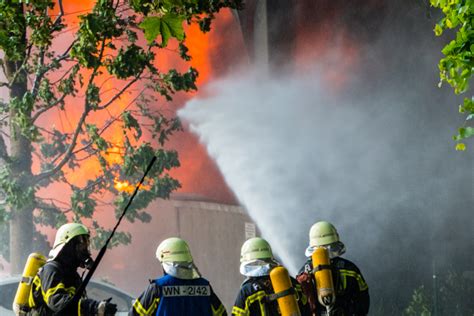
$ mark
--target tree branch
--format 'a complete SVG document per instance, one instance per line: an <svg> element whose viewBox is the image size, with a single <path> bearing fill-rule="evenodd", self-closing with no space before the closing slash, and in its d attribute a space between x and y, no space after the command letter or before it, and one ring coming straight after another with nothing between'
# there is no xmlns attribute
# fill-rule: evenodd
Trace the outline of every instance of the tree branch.
<svg viewBox="0 0 474 316"><path fill-rule="evenodd" d="M44 55L45 53L43 49L41 49L39 58L40 60L40 67L36 73L36 77L35 77L33 86L32 91L33 100L37 101L36 100L37 95L39 90L39 86L46 73L52 69L55 62L60 62L64 60L68 57L68 53L70 49L71 49L74 42L73 42L62 55L58 56L57 58L52 60L50 64L48 66L44 66Z"/></svg>
<svg viewBox="0 0 474 316"><path fill-rule="evenodd" d="M58 202L57 200L49 199L52 202L45 202L45 200L49 200L39 197L38 196L35 202L36 208L40 209L46 212L55 213L61 212L62 213L67 213L71 211L72 211L70 205L66 204L67 207L63 207L57 206L54 203L55 201Z"/></svg>
<svg viewBox="0 0 474 316"><path fill-rule="evenodd" d="M16 70L11 79L8 79L8 75L7 77L8 81L9 81L8 86L9 87L13 86L12 85L16 80L19 75L22 71L24 67L28 60L29 60L32 48L32 44L30 44L27 49L27 52L25 57L23 61L22 62L21 66L17 69Z"/></svg>
<svg viewBox="0 0 474 316"><path fill-rule="evenodd" d="M90 110L89 110L87 105L85 105L85 108L78 122L72 138L71 144L70 145L65 153L63 158L54 168L39 174L35 176L33 180L35 184L53 175L59 171L68 161L73 154L73 151L76 146L78 137L87 116Z"/></svg>
<svg viewBox="0 0 474 316"><path fill-rule="evenodd" d="M63 166L67 163L72 156L79 136L80 131L82 130L82 126L85 122L86 118L91 110L88 98L86 97L84 106L84 110L78 122L71 141L70 145L64 154L63 158L54 168L39 174L35 176L33 180L35 184L55 174L61 170ZM93 82L98 73L99 66L95 66L94 70L89 79L88 86L90 86ZM103 38L101 50L99 56L99 60L101 60L105 49L105 44L106 38Z"/></svg>
<svg viewBox="0 0 474 316"><path fill-rule="evenodd" d="M48 198L38 197L36 198L42 201L50 201L51 204L54 204L55 202L61 204L66 205L64 206L69 206L69 204L70 203L66 202L53 198Z"/></svg>
<svg viewBox="0 0 474 316"><path fill-rule="evenodd" d="M4 75L7 79L8 81L7 71L5 67L5 65L3 61L3 59L1 63L0 61L0 65L2 69Z"/></svg>
<svg viewBox="0 0 474 316"><path fill-rule="evenodd" d="M42 78L43 78L47 71L47 70L42 68L44 68L44 60L45 50L42 46L38 55L38 60L37 65L38 69L36 72L34 82L32 88L32 96L35 103L37 95L38 94L39 86L41 83Z"/></svg>
<svg viewBox="0 0 474 316"><path fill-rule="evenodd" d="M61 97L54 102L37 111L32 117L32 122L34 122L44 113L53 108L59 104L64 101L65 97L69 94L63 94Z"/></svg>
<svg viewBox="0 0 474 316"><path fill-rule="evenodd" d="M8 154L5 142L3 136L0 135L0 159L1 159L6 162L9 163L11 162L11 159L9 155Z"/></svg>
<svg viewBox="0 0 474 316"><path fill-rule="evenodd" d="M58 26L61 21L62 17L64 16L64 12L62 0L57 0L57 1L59 8L60 13L59 14L54 22L54 26Z"/></svg>
<svg viewBox="0 0 474 316"><path fill-rule="evenodd" d="M65 71L64 72L58 79L52 82L51 83L52 86L55 86L57 83L62 81L72 70L77 64L74 64L74 65L70 67L70 68Z"/></svg>
<svg viewBox="0 0 474 316"><path fill-rule="evenodd" d="M99 136L103 134L112 124L118 120L119 120L119 116L115 116L117 117L112 117L112 119L105 124L98 133ZM124 109L125 110L137 100L143 93L146 89L145 87L140 93L138 93L136 97L132 100L129 103ZM92 145L92 142L89 142L84 146L73 152L75 153L72 154L76 154L87 149L88 148Z"/></svg>
<svg viewBox="0 0 474 316"><path fill-rule="evenodd" d="M35 103L36 99L38 93L39 87L43 78L47 71L47 68L43 69L45 65L44 59L46 50L48 49L48 46L41 46L38 55L38 60L36 65L37 69L35 76L34 82L32 88L32 95ZM46 7L43 14L43 17L46 17L48 14L48 10ZM56 18L55 25L58 20ZM61 14L57 17L60 18Z"/></svg>
<svg viewBox="0 0 474 316"><path fill-rule="evenodd" d="M107 102L102 106L100 106L99 105L98 110L102 110L105 109L115 101L120 98L123 93L132 85L140 79L141 72L139 75L129 82L116 94Z"/></svg>

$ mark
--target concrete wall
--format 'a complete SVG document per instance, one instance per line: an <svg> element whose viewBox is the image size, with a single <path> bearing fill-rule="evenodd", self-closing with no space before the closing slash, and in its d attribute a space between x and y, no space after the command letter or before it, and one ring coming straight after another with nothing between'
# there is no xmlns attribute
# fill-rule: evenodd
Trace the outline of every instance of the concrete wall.
<svg viewBox="0 0 474 316"><path fill-rule="evenodd" d="M161 241L169 237L176 236L181 237L189 243L195 262L204 277L210 281L212 286L230 313L230 311L243 278L239 272L239 263L241 245L246 239L255 235L253 223L246 214L244 209L239 206L221 204L187 195L174 195L172 199L157 201L148 209L153 218L150 223L124 223L122 230L132 233L132 244L108 251L97 271L97 277L106 279L135 296L141 293L146 287L149 279L153 279L162 275L161 267L155 256L156 248Z"/></svg>

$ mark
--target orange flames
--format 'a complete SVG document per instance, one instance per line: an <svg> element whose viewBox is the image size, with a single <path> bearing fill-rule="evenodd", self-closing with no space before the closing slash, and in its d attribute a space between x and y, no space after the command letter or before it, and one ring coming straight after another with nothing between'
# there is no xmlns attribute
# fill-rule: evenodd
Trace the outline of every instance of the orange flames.
<svg viewBox="0 0 474 316"><path fill-rule="evenodd" d="M226 28L235 31L226 33L231 35L230 42L244 44L235 39L238 28L230 11L224 11L218 15L210 33L202 34L197 25L188 26L186 32L186 42L192 59L190 63L182 62L177 53L177 42L170 41L168 48L157 52L156 65L161 71L165 72L173 68L185 72L190 65L198 70L199 74L197 85L201 86L223 71L220 59L215 56L213 51L223 41L224 35L215 30ZM182 185L181 192L196 193L219 201L230 202L235 200L232 194L225 184L221 174L215 164L208 156L205 149L200 145L196 137L186 131L173 136L166 147L177 149L180 156L181 168L172 171L171 175L179 180ZM64 17L67 28L61 32L59 42L55 50L59 52L67 47L72 39L72 35L77 31L79 22L78 16L91 11L94 5L94 1L83 1L79 2L64 2ZM55 126L63 132L72 132L82 110L84 92L66 101L67 111L63 112L52 113L41 122L47 126L54 122ZM65 175L69 182L79 186L85 185L88 178L99 175L100 169L99 161L92 159L82 160L80 169L68 172ZM112 141L114 146L108 149L104 156L109 164L121 164L123 160L122 146L123 142L123 130L118 126L114 129L109 130L101 136ZM108 113L97 113L87 120L87 124L100 124L117 116L132 103L135 96L132 92L121 97ZM180 93L174 96L174 102L170 105L162 100L156 105L157 109L174 112L193 95ZM135 189L135 185L117 176L114 181L114 188L120 191L131 192ZM116 88L121 86L121 82L117 80L109 80L105 78L96 78L103 81L103 89L111 94ZM60 9L56 6L52 14L57 15ZM39 166L36 161L34 168L39 171ZM107 93L102 95L103 99L107 99ZM48 191L45 195L51 195ZM240 50L244 50L243 45Z"/></svg>
<svg viewBox="0 0 474 316"><path fill-rule="evenodd" d="M135 186L133 186L127 181L120 181L116 178L115 180L114 178L114 188L118 191L122 192L126 192L130 194L135 190Z"/></svg>
<svg viewBox="0 0 474 316"><path fill-rule="evenodd" d="M295 62L297 72L304 72L312 61L324 60L328 61L323 68L323 72L332 89L336 91L345 85L349 73L357 66L360 56L359 44L349 36L349 31L342 26L336 28L333 22L340 12L336 9L326 10L314 19L305 19L305 13L299 5L296 14L298 23L296 28L294 56L287 57ZM230 10L225 10L218 14L210 33L203 35L196 25L187 27L186 43L192 58L190 65L197 69L199 73L197 85L201 87L212 79L225 74L237 64L247 61L246 51L238 23ZM178 150L181 164L180 168L172 171L171 175L177 178L182 184L181 192L195 193L224 202L235 202L235 197L226 185L220 172L196 137L189 132L185 131L172 137L167 146ZM72 34L78 29L78 15L86 13L92 9L94 1L64 2L65 19L69 27L60 34L62 44L70 43ZM43 122L48 124L52 121L64 132L71 132L79 116L82 104L82 96L67 102L68 111L49 117ZM178 57L176 42L170 41L170 45L167 49L158 51L156 60L157 66L162 72L174 68L183 72L190 66ZM122 160L121 146L123 142L123 131L119 127L109 131L103 136L114 141L115 146L107 151L106 159L109 163L120 164ZM66 176L69 181L77 185L83 185L88 177L95 174L100 170L98 162L90 160L82 162L80 172L69 172ZM87 122L99 124L118 115L133 102L134 93L124 95L111 113L96 115ZM174 114L176 109L182 106L193 95L180 93L174 96L174 101L172 105L160 100L156 107ZM127 191L135 187L117 176L115 180L115 189ZM113 91L121 83L111 80L104 82L105 90ZM304 23L317 23L309 20L316 20L318 25L308 25ZM54 14L58 14L56 8Z"/></svg>

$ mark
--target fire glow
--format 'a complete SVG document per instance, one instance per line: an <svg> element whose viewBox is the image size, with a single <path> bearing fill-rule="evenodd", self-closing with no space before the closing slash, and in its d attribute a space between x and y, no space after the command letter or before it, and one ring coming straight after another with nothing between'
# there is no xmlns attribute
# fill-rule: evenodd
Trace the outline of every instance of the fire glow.
<svg viewBox="0 0 474 316"><path fill-rule="evenodd" d="M166 147L177 149L180 155L181 167L172 171L170 175L178 179L182 185L181 192L195 193L219 200L229 201L234 199L213 161L209 158L205 150L199 143L194 135L186 131L171 138ZM174 68L180 71L185 71L190 65L199 71L197 82L198 88L216 76L211 51L217 43L223 43L224 35L214 31L235 23L229 10L219 14L210 33L204 34L200 31L197 25L187 27L186 45L192 58L189 64L183 62L178 55L176 42L170 41L170 48L157 51L156 66L164 72ZM72 41L72 35L77 29L79 21L79 16L92 10L93 2L89 1L71 3L69 2L64 3L65 22L68 26L61 34L61 43L57 49L59 50ZM66 101L67 112L51 113L45 122L47 124L52 121L64 132L70 132L80 116L78 105L82 103L84 93L80 93L74 100ZM141 88L139 83L128 94L124 94L116 103L113 112L95 115L88 119L88 123L96 124L115 119L126 109L135 102L135 95ZM94 159L84 159L77 170L66 170L65 175L69 182L79 186L84 185L90 175L96 175L100 170L99 162ZM114 147L108 149L104 156L107 163L119 165L123 163L122 145L124 140L124 131L118 127L106 131L103 136L113 141ZM171 116L193 95L181 93L174 96L174 101L170 105L160 98L154 109L164 111ZM102 81L105 92L103 98L124 84L117 80L109 80L105 78L97 78ZM114 182L115 189L128 192L133 191L134 186L125 180L117 176ZM57 6L52 14L57 14ZM152 141L145 137L144 141ZM39 163L35 167L39 169Z"/></svg>
<svg viewBox="0 0 474 316"><path fill-rule="evenodd" d="M115 180L114 178L114 188L118 190L117 191L121 192L125 192L129 193L129 194L133 192L135 188L135 186L129 185L131 184L127 181L120 181L116 178Z"/></svg>
<svg viewBox="0 0 474 316"><path fill-rule="evenodd" d="M242 53L245 49L237 22L230 11L222 11L217 17L210 33L202 34L196 24L187 28L186 44L192 57L190 65L199 71L198 86L200 88L224 74L235 64L248 63L248 56ZM337 38L322 34L321 28L310 28L299 24L296 30L294 55L288 57L288 62L294 62L296 72L304 72L311 61L327 57L333 46L337 44L339 53L336 61L322 70L331 89L336 91L343 87L347 79L346 75L357 65L359 54L358 44L342 31L331 30L331 34L339 33L337 43L331 42L330 38ZM178 179L182 186L179 192L195 193L225 202L235 202L235 198L225 183L218 168L194 135L186 131L171 138L167 146L178 149L181 167L171 171L170 175ZM65 18L68 27L61 35L63 43L69 43L72 35L77 29L79 15L87 13L94 6L92 1L77 3L64 2ZM157 56L157 65L163 72L173 68L184 72L188 66L177 56L177 44L170 42L170 49L160 50ZM62 132L69 132L79 116L76 104L81 102L82 96L68 101L68 112L53 114L47 119L62 127ZM88 177L97 173L101 169L97 160L86 159L81 162L80 169L66 172L67 180L77 185L83 185ZM120 127L106 132L104 136L113 139L115 146L107 150L105 157L108 163L119 165L124 162L120 147L123 142L124 132ZM114 113L95 115L88 123L101 122L114 119L134 101L134 94L139 87L118 100ZM193 94L177 94L171 107L161 100L156 105L156 109L164 110L172 116ZM117 176L113 186L119 191L130 191L134 186ZM123 83L102 78L105 89L111 93ZM325 30L330 29L330 17L321 23Z"/></svg>

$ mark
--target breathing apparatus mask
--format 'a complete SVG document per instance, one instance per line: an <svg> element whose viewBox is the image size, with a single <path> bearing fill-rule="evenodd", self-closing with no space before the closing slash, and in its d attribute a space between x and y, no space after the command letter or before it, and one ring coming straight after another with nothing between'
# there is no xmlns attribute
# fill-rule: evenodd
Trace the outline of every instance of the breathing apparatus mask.
<svg viewBox="0 0 474 316"><path fill-rule="evenodd" d="M240 273L245 276L249 277L253 277L268 276L273 268L274 268L280 264L272 258L265 259L257 259L250 261L242 262L240 266Z"/></svg>
<svg viewBox="0 0 474 316"><path fill-rule="evenodd" d="M344 254L346 250L345 246L341 241L337 241L335 242L327 245L321 246L322 247L326 248L327 249L329 254L329 258L332 259L336 257L338 257ZM307 257L311 257L314 252L316 248L320 247L320 246L310 246L306 248L305 255Z"/></svg>
<svg viewBox="0 0 474 316"><path fill-rule="evenodd" d="M162 265L165 272L167 274L180 279L185 279L187 280L200 278L201 274L193 262L163 262Z"/></svg>

